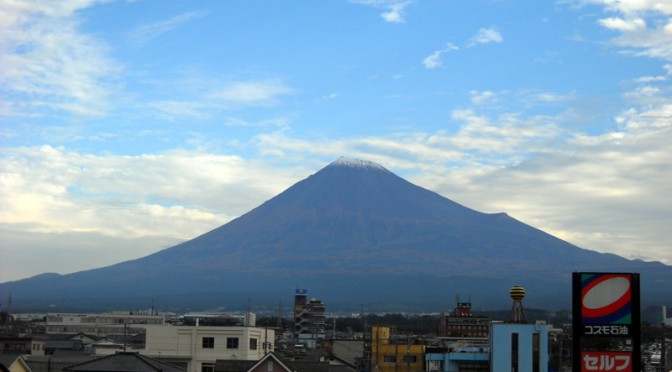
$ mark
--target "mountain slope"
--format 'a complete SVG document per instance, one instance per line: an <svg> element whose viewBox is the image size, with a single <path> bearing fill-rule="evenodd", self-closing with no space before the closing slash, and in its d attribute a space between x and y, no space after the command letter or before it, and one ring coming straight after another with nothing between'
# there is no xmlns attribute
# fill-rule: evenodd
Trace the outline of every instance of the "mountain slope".
<svg viewBox="0 0 672 372"><path fill-rule="evenodd" d="M539 306L568 306L571 271L625 271L643 272L644 294L653 300L662 296L672 297L672 268L658 263L647 263L581 249L503 214L480 213L408 182L375 163L341 158L239 218L192 240L143 258L103 268L57 277L49 276L0 285L1 292L21 290L32 304L60 301L76 302L78 298L106 301L148 302L155 297L178 308L188 302L193 305L241 304L252 295L257 303L277 303L278 299L289 301L294 287L308 286L325 301L348 306L364 303L386 306L435 306L460 293L472 293L482 304L508 306L507 289L514 284L526 285L531 301ZM668 283L666 292L661 283Z"/></svg>

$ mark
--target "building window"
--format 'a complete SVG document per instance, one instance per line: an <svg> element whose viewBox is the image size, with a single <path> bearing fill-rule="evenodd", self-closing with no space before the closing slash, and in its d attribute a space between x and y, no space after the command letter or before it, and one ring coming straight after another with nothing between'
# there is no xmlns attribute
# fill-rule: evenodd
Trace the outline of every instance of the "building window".
<svg viewBox="0 0 672 372"><path fill-rule="evenodd" d="M250 338L249 341L250 350L257 350L258 340L255 338Z"/></svg>
<svg viewBox="0 0 672 372"><path fill-rule="evenodd" d="M214 337L203 337L202 340L202 348L214 349Z"/></svg>
<svg viewBox="0 0 672 372"><path fill-rule="evenodd" d="M236 337L227 337L227 349L238 349L239 345L239 339Z"/></svg>
<svg viewBox="0 0 672 372"><path fill-rule="evenodd" d="M396 355L385 355L383 361L386 363L396 363Z"/></svg>
<svg viewBox="0 0 672 372"><path fill-rule="evenodd" d="M417 356L415 355L405 355L403 358L403 362L406 363L411 363L413 364L417 362Z"/></svg>
<svg viewBox="0 0 672 372"><path fill-rule="evenodd" d="M213 363L202 363L201 366L201 372L215 372L215 364Z"/></svg>
<svg viewBox="0 0 672 372"><path fill-rule="evenodd" d="M533 336L533 372L539 372L541 371L540 354L540 335L539 333L535 333L531 336Z"/></svg>
<svg viewBox="0 0 672 372"><path fill-rule="evenodd" d="M511 336L511 372L519 372L519 334L517 333L512 333Z"/></svg>
<svg viewBox="0 0 672 372"><path fill-rule="evenodd" d="M269 360L267 363L267 371L269 372L273 372L274 368L274 364L273 360Z"/></svg>

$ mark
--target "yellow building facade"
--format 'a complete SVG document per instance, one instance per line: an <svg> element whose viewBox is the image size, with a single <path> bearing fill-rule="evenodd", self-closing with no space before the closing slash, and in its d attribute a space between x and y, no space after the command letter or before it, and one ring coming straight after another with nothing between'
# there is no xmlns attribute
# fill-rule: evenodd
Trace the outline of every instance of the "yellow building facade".
<svg viewBox="0 0 672 372"><path fill-rule="evenodd" d="M372 363L371 367L373 372L422 372L424 369L425 345L416 345L412 344L407 340L399 340L391 334L391 329L388 327L372 327L371 357Z"/></svg>

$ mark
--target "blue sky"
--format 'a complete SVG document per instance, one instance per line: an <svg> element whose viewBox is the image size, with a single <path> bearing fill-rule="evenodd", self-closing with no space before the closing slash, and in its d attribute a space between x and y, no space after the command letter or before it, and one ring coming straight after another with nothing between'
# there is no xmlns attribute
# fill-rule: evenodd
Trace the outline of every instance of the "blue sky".
<svg viewBox="0 0 672 372"><path fill-rule="evenodd" d="M253 208L342 156L374 161L414 183L482 212L505 212L522 221L588 249L672 264L669 231L672 221L672 101L672 3L664 0L573 0L551 1L463 0L186 1L7 0L0 5L0 281L14 280L46 272L69 273L142 257L215 228Z"/></svg>

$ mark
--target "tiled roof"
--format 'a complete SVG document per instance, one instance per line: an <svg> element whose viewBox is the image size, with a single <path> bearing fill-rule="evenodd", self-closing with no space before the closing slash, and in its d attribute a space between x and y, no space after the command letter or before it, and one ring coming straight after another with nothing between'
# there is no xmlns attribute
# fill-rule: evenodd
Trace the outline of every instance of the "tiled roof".
<svg viewBox="0 0 672 372"><path fill-rule="evenodd" d="M184 372L185 370L176 366L153 359L134 352L122 352L111 355L90 361L74 365L64 368L64 371L79 372L156 372L160 371L165 372Z"/></svg>
<svg viewBox="0 0 672 372"><path fill-rule="evenodd" d="M47 340L45 343L45 349L68 349L72 350L79 349L83 348L81 340L64 340L61 339L57 340Z"/></svg>
<svg viewBox="0 0 672 372"><path fill-rule="evenodd" d="M311 360L308 358L298 361L293 361L283 360L273 353L267 354L258 361L226 360L216 360L215 372L248 372L253 370L259 365L267 359L272 358L279 364L284 367L285 371L306 372L329 372L330 370L329 362L315 360Z"/></svg>
<svg viewBox="0 0 672 372"><path fill-rule="evenodd" d="M0 355L0 371L9 371L9 367L21 356L17 355Z"/></svg>
<svg viewBox="0 0 672 372"><path fill-rule="evenodd" d="M216 372L241 372L248 371L251 367L257 363L257 361L241 360L220 360L216 360L215 369Z"/></svg>

